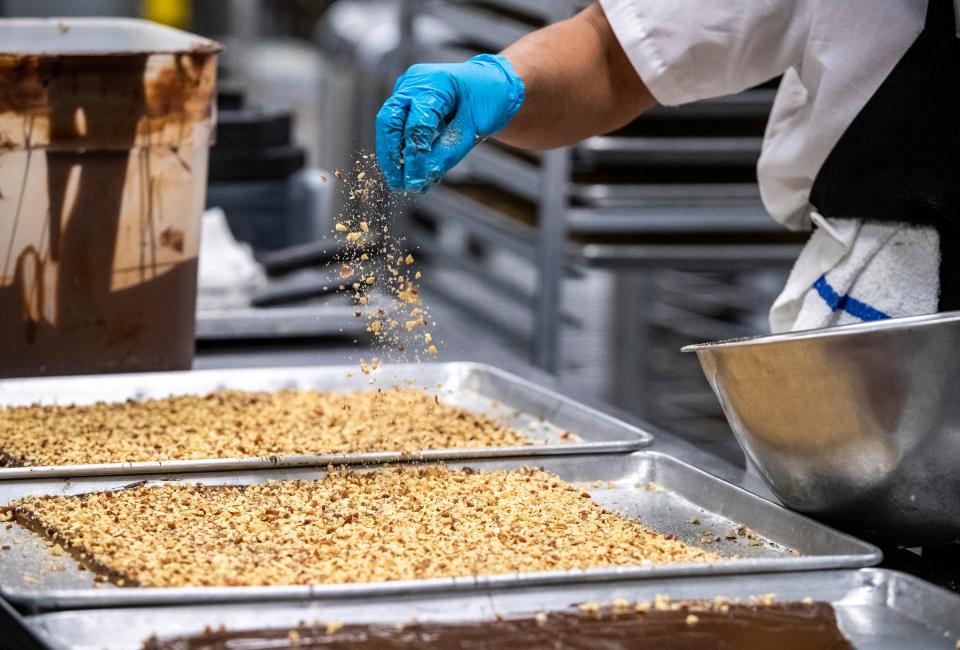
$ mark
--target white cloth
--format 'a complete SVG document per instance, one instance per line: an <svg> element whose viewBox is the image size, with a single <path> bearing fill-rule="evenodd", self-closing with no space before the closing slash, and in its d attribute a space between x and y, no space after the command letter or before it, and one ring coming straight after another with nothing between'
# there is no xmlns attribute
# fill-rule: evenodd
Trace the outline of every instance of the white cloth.
<svg viewBox="0 0 960 650"><path fill-rule="evenodd" d="M927 5L926 0L637 0L599 0L612 29L640 76L661 105L673 105L735 93L783 74L765 134L757 175L765 207L775 219L794 230L810 229L813 223L809 194L817 172L842 134L923 29ZM848 224L836 226L845 233L842 243L815 234L800 259L783 294L770 313L773 330L795 329L810 322L800 323L801 296L813 290L810 283L844 259L868 260L870 245L850 258L850 251L861 248L857 238L861 230ZM925 285L939 288L936 268L932 278L924 277ZM896 232L902 229L895 226L876 226ZM890 316L909 315L896 311Z"/></svg>
<svg viewBox="0 0 960 650"><path fill-rule="evenodd" d="M198 267L198 306L199 310L245 307L249 306L251 294L266 285L266 274L254 257L253 251L249 244L240 242L234 237L222 208L214 207L203 212Z"/></svg>
<svg viewBox="0 0 960 650"><path fill-rule="evenodd" d="M809 329L907 315L937 312L939 285L939 236L935 229L896 224L865 223L855 219L833 219L828 222L814 212L814 220L823 223L814 232L792 271L790 279L771 313L771 325L775 331ZM908 290L890 291L890 287L904 287Z"/></svg>

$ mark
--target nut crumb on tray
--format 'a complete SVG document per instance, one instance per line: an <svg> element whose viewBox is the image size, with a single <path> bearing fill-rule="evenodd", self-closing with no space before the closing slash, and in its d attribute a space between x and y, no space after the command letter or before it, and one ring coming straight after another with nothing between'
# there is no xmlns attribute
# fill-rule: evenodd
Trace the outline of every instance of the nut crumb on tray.
<svg viewBox="0 0 960 650"><path fill-rule="evenodd" d="M370 392L334 393L283 390L273 392L217 391L205 396L182 395L160 399L78 405L0 407L0 450L6 465L26 466L365 452L378 451L416 451L426 449L516 446L532 444L526 437L484 415L438 401L428 392L414 387Z"/></svg>
<svg viewBox="0 0 960 650"><path fill-rule="evenodd" d="M25 497L10 505L18 522L64 548L98 572L132 586L176 587L187 586L285 585L383 581L648 564L716 561L717 555L651 531L642 524L606 510L554 475L538 469L499 471L451 470L442 466L402 467L363 472L332 468L322 479L235 486L208 486L170 483L74 496Z"/></svg>

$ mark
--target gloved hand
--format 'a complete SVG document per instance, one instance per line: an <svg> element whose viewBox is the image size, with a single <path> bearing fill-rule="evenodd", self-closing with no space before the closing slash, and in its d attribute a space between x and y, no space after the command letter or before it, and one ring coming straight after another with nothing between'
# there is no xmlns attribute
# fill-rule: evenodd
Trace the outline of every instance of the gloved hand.
<svg viewBox="0 0 960 650"><path fill-rule="evenodd" d="M460 161L482 139L502 130L524 102L524 85L508 60L502 56L483 54L460 64L420 64L412 66L396 82L392 96L388 98L378 113L376 121L376 146L377 158L390 189L423 192Z"/></svg>

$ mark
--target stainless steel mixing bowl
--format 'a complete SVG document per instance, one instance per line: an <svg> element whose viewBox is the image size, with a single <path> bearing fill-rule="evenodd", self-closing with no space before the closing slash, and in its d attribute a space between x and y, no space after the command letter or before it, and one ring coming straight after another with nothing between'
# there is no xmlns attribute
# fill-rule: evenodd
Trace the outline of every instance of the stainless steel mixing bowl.
<svg viewBox="0 0 960 650"><path fill-rule="evenodd" d="M960 311L689 346L683 350L696 352L707 377L746 456L785 505L881 544L924 545L960 541Z"/></svg>

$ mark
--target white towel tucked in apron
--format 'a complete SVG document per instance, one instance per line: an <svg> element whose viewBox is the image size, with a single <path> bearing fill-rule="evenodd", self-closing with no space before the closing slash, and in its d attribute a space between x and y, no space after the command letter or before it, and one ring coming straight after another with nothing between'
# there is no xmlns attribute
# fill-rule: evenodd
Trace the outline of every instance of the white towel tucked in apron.
<svg viewBox="0 0 960 650"><path fill-rule="evenodd" d="M827 219L814 212L810 217L817 226L794 266L784 290L775 302L769 315L773 332L808 329L938 312L940 250L938 233L931 228L889 223L866 223L856 219Z"/></svg>

